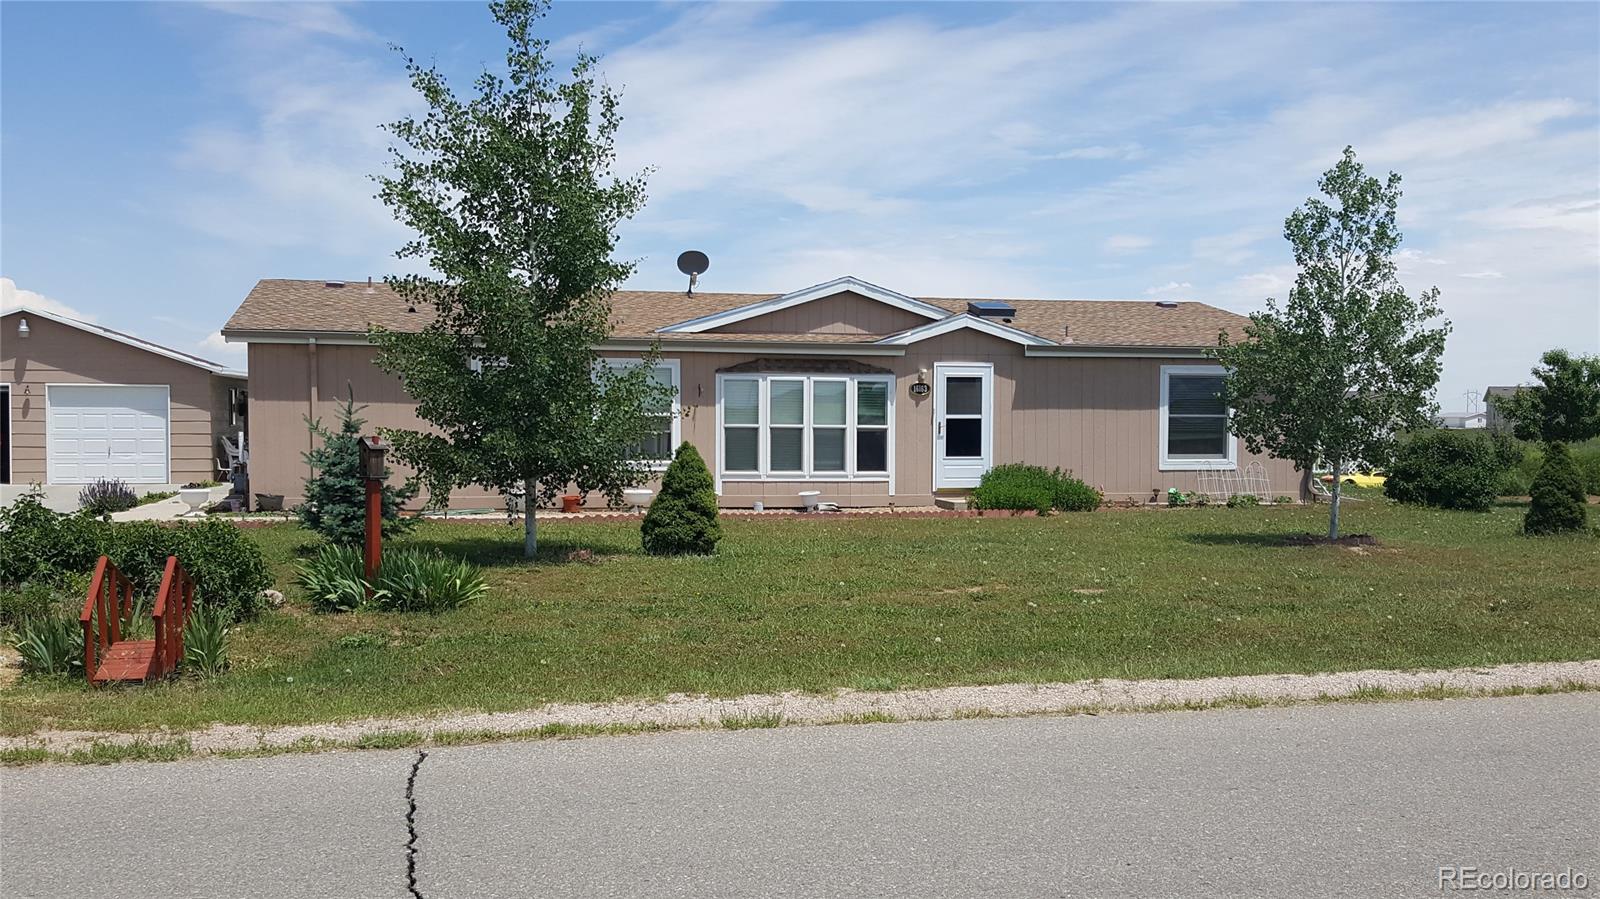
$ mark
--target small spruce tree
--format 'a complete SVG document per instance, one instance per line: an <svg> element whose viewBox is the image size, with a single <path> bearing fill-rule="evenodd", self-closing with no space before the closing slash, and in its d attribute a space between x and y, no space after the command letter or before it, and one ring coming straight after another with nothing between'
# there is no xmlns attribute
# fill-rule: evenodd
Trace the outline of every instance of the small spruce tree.
<svg viewBox="0 0 1600 899"><path fill-rule="evenodd" d="M712 477L700 454L689 442L683 442L677 450L663 478L659 494L650 506L642 524L642 538L645 551L653 555L713 554L721 537L716 495Z"/></svg>
<svg viewBox="0 0 1600 899"><path fill-rule="evenodd" d="M367 422L356 415L363 408L355 405L352 392L338 409L339 426L337 433L325 427L319 419L305 418L308 429L321 443L301 456L312 471L304 484L305 502L295 510L302 525L338 545L355 546L362 544L365 528L365 484L361 470L361 432ZM387 538L407 530L415 522L400 515L401 506L416 495L417 487L412 484L397 487L386 482L382 489L383 534Z"/></svg>
<svg viewBox="0 0 1600 899"><path fill-rule="evenodd" d="M1531 487L1531 506L1524 519L1524 533L1539 535L1579 531L1586 526L1586 496L1580 473L1566 445L1560 442L1552 442L1546 448L1545 457Z"/></svg>

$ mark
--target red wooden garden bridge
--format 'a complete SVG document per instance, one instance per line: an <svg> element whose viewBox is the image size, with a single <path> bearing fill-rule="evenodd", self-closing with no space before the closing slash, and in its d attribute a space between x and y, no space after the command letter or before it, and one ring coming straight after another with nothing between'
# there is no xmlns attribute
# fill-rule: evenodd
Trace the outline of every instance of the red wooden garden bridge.
<svg viewBox="0 0 1600 899"><path fill-rule="evenodd" d="M165 677L176 669L184 654L183 637L185 625L194 607L194 583L173 555L167 559L158 595L151 613L154 638L149 640L123 640L122 635L124 621L131 623L134 607L133 584L106 556L101 556L96 565L80 620L84 633L84 668L90 683L96 686L116 682L147 682Z"/></svg>

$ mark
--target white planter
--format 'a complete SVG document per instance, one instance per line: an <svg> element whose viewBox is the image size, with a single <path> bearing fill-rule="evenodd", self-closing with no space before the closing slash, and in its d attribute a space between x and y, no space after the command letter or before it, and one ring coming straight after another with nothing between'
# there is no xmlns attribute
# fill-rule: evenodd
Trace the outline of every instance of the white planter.
<svg viewBox="0 0 1600 899"><path fill-rule="evenodd" d="M801 491L798 494L803 506L806 511L816 511L819 506L821 491L813 490Z"/></svg>
<svg viewBox="0 0 1600 899"><path fill-rule="evenodd" d="M645 488L636 488L623 490L624 502L635 512L639 511L650 503L653 496L653 491Z"/></svg>
<svg viewBox="0 0 1600 899"><path fill-rule="evenodd" d="M180 488L179 493L180 500L189 506L189 511L184 514L193 515L199 514L201 509L209 503L210 493L210 488Z"/></svg>

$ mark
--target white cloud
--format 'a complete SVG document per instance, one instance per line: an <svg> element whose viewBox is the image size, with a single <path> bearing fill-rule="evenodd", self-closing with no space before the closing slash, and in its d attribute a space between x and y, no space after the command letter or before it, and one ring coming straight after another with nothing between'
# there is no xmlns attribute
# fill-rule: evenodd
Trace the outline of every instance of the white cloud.
<svg viewBox="0 0 1600 899"><path fill-rule="evenodd" d="M238 368L243 367L247 357L247 349L244 344L228 343L220 332L213 332L197 343L195 348L197 354L204 358Z"/></svg>
<svg viewBox="0 0 1600 899"><path fill-rule="evenodd" d="M22 306L26 306L43 311L87 322L95 322L95 316L81 311L65 303L53 299L37 292L18 288L12 278L0 277L0 312L8 312Z"/></svg>
<svg viewBox="0 0 1600 899"><path fill-rule="evenodd" d="M1484 271L1469 272L1461 273L1459 277L1470 279L1502 279L1505 277L1503 273L1493 270L1482 270Z"/></svg>
<svg viewBox="0 0 1600 899"><path fill-rule="evenodd" d="M335 8L306 4L245 3L226 9L246 20L226 33L209 65L214 85L233 94L235 104L226 117L195 124L179 135L179 151L172 161L185 187L163 202L180 222L205 235L251 249L312 249L367 259L377 259L398 247L406 234L378 199L370 175L384 170L389 139L380 127L414 111L420 105L395 59L389 68L318 36L346 39L365 52L377 41Z"/></svg>
<svg viewBox="0 0 1600 899"><path fill-rule="evenodd" d="M1097 145L1074 148L1046 155L1044 158L1067 160L1125 160L1138 159L1147 153L1137 142L1113 146L1103 146Z"/></svg>
<svg viewBox="0 0 1600 899"><path fill-rule="evenodd" d="M1117 234L1106 238L1101 243L1101 250L1107 254L1116 255L1134 253L1149 248L1155 242L1150 238L1145 236L1128 234Z"/></svg>
<svg viewBox="0 0 1600 899"><path fill-rule="evenodd" d="M1163 285L1153 286L1144 290L1145 295L1154 296L1168 295L1187 292L1192 290L1193 286L1190 282L1182 282L1170 281Z"/></svg>
<svg viewBox="0 0 1600 899"><path fill-rule="evenodd" d="M246 2L214 2L201 4L208 9L267 23L301 33L352 39L369 38L371 34L352 20L333 4L310 2L269 2L265 0L246 0Z"/></svg>

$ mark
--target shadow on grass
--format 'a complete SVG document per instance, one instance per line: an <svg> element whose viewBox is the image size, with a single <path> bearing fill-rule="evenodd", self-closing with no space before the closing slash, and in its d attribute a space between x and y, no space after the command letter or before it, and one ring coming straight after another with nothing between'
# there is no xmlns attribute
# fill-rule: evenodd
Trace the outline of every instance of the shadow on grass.
<svg viewBox="0 0 1600 899"><path fill-rule="evenodd" d="M1289 545L1288 541L1293 535L1282 533L1195 533L1184 535L1182 539L1192 544L1216 546L1251 546L1281 548Z"/></svg>
<svg viewBox="0 0 1600 899"><path fill-rule="evenodd" d="M526 565L520 529L515 532L517 539L499 539L487 536L409 537L389 545L439 553L452 558L464 558L468 561L484 567L513 567ZM557 537L541 537L538 542L535 565L566 564L583 561L572 556L585 550L598 555L642 555L642 548L614 545L599 546L582 541Z"/></svg>

